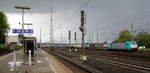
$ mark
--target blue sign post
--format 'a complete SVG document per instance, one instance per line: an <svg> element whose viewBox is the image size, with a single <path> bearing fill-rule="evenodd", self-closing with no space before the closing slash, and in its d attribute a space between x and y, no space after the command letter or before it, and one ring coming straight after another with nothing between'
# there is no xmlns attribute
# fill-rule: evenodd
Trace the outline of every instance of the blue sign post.
<svg viewBox="0 0 150 73"><path fill-rule="evenodd" d="M25 34L30 34L28 33L32 34L33 33L33 29L14 29L13 28L12 33L18 33L22 34L20 33Z"/></svg>

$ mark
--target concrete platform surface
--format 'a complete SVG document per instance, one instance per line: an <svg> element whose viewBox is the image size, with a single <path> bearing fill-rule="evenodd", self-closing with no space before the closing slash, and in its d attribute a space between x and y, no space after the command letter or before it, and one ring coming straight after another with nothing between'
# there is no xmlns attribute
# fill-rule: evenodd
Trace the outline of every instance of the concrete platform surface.
<svg viewBox="0 0 150 73"><path fill-rule="evenodd" d="M24 54L23 50L20 50L16 52L16 63L15 68L13 64L14 64L13 59L13 53L8 54L0 57L0 73L74 73L62 63L53 56L44 51L40 49L36 51L36 55L33 59L32 64L33 65L29 66L28 61L28 57L24 55Z"/></svg>

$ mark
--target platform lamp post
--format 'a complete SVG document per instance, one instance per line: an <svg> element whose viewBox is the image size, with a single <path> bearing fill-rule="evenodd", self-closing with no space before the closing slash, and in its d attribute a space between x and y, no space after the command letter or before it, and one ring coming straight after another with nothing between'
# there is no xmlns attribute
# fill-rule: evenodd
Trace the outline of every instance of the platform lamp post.
<svg viewBox="0 0 150 73"><path fill-rule="evenodd" d="M22 11L22 31L24 28L24 11L25 9L28 10L32 8L25 6L15 6L16 9L21 9ZM22 32L21 40L23 41L23 34ZM24 45L24 42L21 43ZM25 53L25 48L24 51Z"/></svg>
<svg viewBox="0 0 150 73"><path fill-rule="evenodd" d="M24 29L24 24L23 26L24 22L24 10L26 9L27 10L32 9L30 7L22 6L15 6L16 9L21 9L22 11L22 29Z"/></svg>

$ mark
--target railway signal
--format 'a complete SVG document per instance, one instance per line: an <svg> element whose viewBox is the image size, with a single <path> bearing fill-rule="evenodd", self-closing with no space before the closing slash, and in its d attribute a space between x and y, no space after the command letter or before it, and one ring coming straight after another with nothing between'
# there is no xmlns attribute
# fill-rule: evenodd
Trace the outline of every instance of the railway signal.
<svg viewBox="0 0 150 73"><path fill-rule="evenodd" d="M68 38L70 41L71 37L71 31L69 29L69 38Z"/></svg>
<svg viewBox="0 0 150 73"><path fill-rule="evenodd" d="M69 44L69 52L73 51L71 49L71 31L69 29L69 38L68 36Z"/></svg>
<svg viewBox="0 0 150 73"><path fill-rule="evenodd" d="M82 60L86 60L85 52L83 51L85 51L84 46L84 42L85 30L84 25L85 27L85 21L84 10L81 10L81 26L79 28L82 33L82 54L81 58Z"/></svg>
<svg viewBox="0 0 150 73"><path fill-rule="evenodd" d="M77 36L76 31L74 35L75 45L76 45ZM75 48L76 53L77 52L77 48Z"/></svg>
<svg viewBox="0 0 150 73"><path fill-rule="evenodd" d="M75 44L76 44L77 36L76 31L74 35Z"/></svg>

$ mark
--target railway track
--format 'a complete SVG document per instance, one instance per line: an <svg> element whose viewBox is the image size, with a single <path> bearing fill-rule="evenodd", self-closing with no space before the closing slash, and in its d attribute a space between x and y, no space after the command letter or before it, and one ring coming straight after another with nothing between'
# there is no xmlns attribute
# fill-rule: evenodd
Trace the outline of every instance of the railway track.
<svg viewBox="0 0 150 73"><path fill-rule="evenodd" d="M132 51L108 51L100 49L85 49L86 54L88 52L93 52L97 54L103 55L116 57L117 56L123 58L124 58L127 59L125 58L136 60L147 62L150 62L150 52L146 51L137 51L139 52L134 51L130 52ZM78 47L79 51L81 51L80 48L79 49Z"/></svg>
<svg viewBox="0 0 150 73"><path fill-rule="evenodd" d="M73 57L75 56L68 55L61 53L62 54L62 55L61 55L59 55L54 52L50 52L49 50L45 49L44 48L45 51L51 54L61 61L62 62L67 66L67 67L71 67L71 71L72 69L75 73L99 73L101 72L94 71L90 69L89 70L89 66L88 68L84 66L79 65L79 63L72 62L71 60L66 57L72 57ZM64 55L67 56L65 57L63 56L61 56ZM75 69L79 70L77 71L73 69ZM68 64L66 64L66 63L67 63ZM70 66L70 65L71 65L72 66ZM92 71L93 71L94 72L92 72Z"/></svg>
<svg viewBox="0 0 150 73"><path fill-rule="evenodd" d="M130 52L122 52L122 51L117 51L117 52L116 51L86 50L86 53L90 53L90 54L103 55L103 56L108 56L108 57L118 57L124 59L138 60L138 61L142 61L146 63L149 63L150 64L149 60L150 61L150 55L148 55L146 54L146 57L144 55L140 56L141 55L141 53L130 53ZM135 54L136 54L136 55ZM140 57L139 57L140 56ZM143 57L142 57L143 56Z"/></svg>
<svg viewBox="0 0 150 73"><path fill-rule="evenodd" d="M120 67L133 69L139 71L146 73L149 73L150 72L150 68L146 67L144 67L132 64L121 62L110 60L102 58L98 58L94 56L89 56L87 57L94 58L99 61L101 61L105 63L111 64L116 66L120 66Z"/></svg>
<svg viewBox="0 0 150 73"><path fill-rule="evenodd" d="M66 66L75 73L90 73L90 72L84 69L81 69L83 68L76 66L78 65L75 65L69 61L63 58L57 56L53 54L53 56L54 56Z"/></svg>
<svg viewBox="0 0 150 73"><path fill-rule="evenodd" d="M131 57L133 58L129 57L127 57L115 55L108 54L104 54L92 52L86 52L87 54L100 56L103 57L112 58L113 59L117 59L118 61L118 59L125 62L126 61L127 62L128 61L132 61L137 63L148 64L150 65L150 62L148 61L143 61L143 58L141 61L139 57L138 59L136 58Z"/></svg>
<svg viewBox="0 0 150 73"><path fill-rule="evenodd" d="M93 58L94 58L99 61L104 61L102 62L108 63L114 65L115 65L126 68L132 68L132 69L140 71L145 73L146 71L146 73L150 72L150 62L144 62L132 60L130 60L126 58L121 58L119 57L118 59L118 55L111 56L109 55L101 55L103 54L97 55L95 54L90 52L86 52L87 55L88 53L88 57ZM146 66L141 66L144 65Z"/></svg>
<svg viewBox="0 0 150 73"><path fill-rule="evenodd" d="M127 57L125 58L118 57L118 55L112 55L114 56L106 55L101 55L103 54L97 55L92 52L86 52L90 58L91 57L92 57L98 60L102 61L106 63L106 62L109 63L113 64L114 65L119 65L123 67L126 67L131 68L137 70L139 70L143 72L150 72L150 62L145 62L134 60L127 59ZM98 57L99 56L101 57Z"/></svg>
<svg viewBox="0 0 150 73"><path fill-rule="evenodd" d="M135 63L135 60L128 62L130 60L126 58L127 59L122 58L124 59L120 58L119 58L115 56L111 57L113 56L104 56L100 54L99 55L87 52L86 53L89 58L95 58L98 62L102 62L116 66L122 67L123 68L135 70L143 73L149 73L150 71L150 63L149 62L145 62L137 61ZM74 52L73 52L72 51L72 55L75 54L73 55L78 54ZM66 50L61 50L61 52L65 51ZM143 64L145 65L147 66L143 66ZM78 53L79 55L80 53L81 52Z"/></svg>

